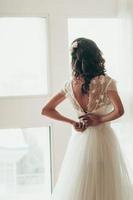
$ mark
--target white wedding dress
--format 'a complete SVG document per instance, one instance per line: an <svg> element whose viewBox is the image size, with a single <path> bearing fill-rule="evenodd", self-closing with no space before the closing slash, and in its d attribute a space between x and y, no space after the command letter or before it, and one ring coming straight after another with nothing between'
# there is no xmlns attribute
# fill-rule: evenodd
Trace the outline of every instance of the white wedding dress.
<svg viewBox="0 0 133 200"><path fill-rule="evenodd" d="M119 142L116 136L114 131L111 126L110 122L106 122L99 125L87 128L84 132L80 133L74 130L70 138L64 158L62 164L58 179L56 183L51 196L51 200L133 200L132 191L132 187L126 164L123 157ZM107 95L107 90L117 90L116 83L114 79L107 75L93 78L91 81L88 99L88 112L101 114L105 114L111 111L113 107ZM71 78L64 82L64 87L60 89L62 93L63 91L72 104L77 114L77 117L86 114L82 108L79 103L75 98L71 81Z"/></svg>

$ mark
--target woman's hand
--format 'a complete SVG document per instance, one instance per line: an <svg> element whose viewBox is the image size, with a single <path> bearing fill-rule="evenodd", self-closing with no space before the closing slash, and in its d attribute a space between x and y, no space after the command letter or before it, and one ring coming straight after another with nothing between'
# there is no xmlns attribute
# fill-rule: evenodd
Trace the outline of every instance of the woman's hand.
<svg viewBox="0 0 133 200"><path fill-rule="evenodd" d="M76 121L72 123L73 126L76 131L82 132L89 126L85 123L80 121L81 122L76 122Z"/></svg>
<svg viewBox="0 0 133 200"><path fill-rule="evenodd" d="M86 114L79 117L81 120L82 118L82 120L86 125L87 126L95 126L100 124L101 123L101 119L100 115L98 115L90 113L91 114Z"/></svg>

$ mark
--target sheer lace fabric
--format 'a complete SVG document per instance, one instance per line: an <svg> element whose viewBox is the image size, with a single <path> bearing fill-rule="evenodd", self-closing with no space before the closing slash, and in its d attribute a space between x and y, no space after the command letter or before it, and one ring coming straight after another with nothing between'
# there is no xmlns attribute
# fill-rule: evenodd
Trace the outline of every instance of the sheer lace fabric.
<svg viewBox="0 0 133 200"><path fill-rule="evenodd" d="M117 91L116 81L107 75L103 76L102 74L100 77L96 77L91 80L89 92L88 99L87 111L89 112L93 112L102 107L103 106L111 104L110 100L107 94L107 90L115 90ZM75 98L73 94L71 82L73 80L66 80L64 84L64 87L60 90L65 93L66 97L68 97L71 101L74 107L79 111L83 111L83 110Z"/></svg>

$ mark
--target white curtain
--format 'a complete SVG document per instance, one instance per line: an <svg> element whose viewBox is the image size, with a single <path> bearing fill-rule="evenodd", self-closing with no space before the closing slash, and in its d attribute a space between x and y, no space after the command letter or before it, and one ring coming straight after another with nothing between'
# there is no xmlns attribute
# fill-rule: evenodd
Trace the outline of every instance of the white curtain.
<svg viewBox="0 0 133 200"><path fill-rule="evenodd" d="M119 138L122 149L127 163L131 178L133 184L133 130L133 87L132 89L133 83L133 7L129 4L132 3L128 0L119 0L118 9L118 18L120 19L119 30L119 43L120 47L119 58L119 64L116 70L117 81L118 85L119 92L121 96L124 105L125 111L125 112L124 116L120 119L113 125Z"/></svg>

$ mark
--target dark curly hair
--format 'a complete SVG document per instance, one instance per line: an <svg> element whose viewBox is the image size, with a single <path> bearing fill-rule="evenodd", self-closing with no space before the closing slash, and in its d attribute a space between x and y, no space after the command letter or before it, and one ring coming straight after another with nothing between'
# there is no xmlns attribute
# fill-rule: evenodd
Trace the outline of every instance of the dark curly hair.
<svg viewBox="0 0 133 200"><path fill-rule="evenodd" d="M89 89L90 80L96 76L103 75L105 75L106 70L104 65L105 61L106 60L102 57L102 53L101 51L93 40L81 37L76 39L71 43L71 54L72 58L71 62L72 70L72 75L77 78L77 77L81 76L84 78L84 82L81 87L82 94L87 94L87 93ZM77 45L77 46L74 45L75 41Z"/></svg>

